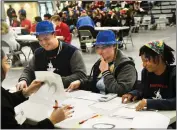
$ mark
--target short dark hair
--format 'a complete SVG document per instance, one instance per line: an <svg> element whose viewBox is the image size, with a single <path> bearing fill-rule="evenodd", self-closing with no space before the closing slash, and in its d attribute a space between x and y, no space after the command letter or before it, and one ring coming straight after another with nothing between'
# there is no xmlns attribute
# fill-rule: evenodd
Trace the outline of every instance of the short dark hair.
<svg viewBox="0 0 177 130"><path fill-rule="evenodd" d="M175 60L174 56L172 52L173 51L175 51L173 49L164 43L164 50L162 56L162 60L167 64L173 64ZM153 61L155 61L160 55L151 49L144 45L144 46L141 47L139 51L139 56L144 55L145 55L145 56L149 61L152 56Z"/></svg>
<svg viewBox="0 0 177 130"><path fill-rule="evenodd" d="M42 20L43 19L39 16L36 16L35 19L36 22L41 22Z"/></svg>
<svg viewBox="0 0 177 130"><path fill-rule="evenodd" d="M26 14L22 13L20 14L21 16L26 18Z"/></svg>
<svg viewBox="0 0 177 130"><path fill-rule="evenodd" d="M43 17L47 17L49 20L52 16L52 15L48 13L43 15L45 16Z"/></svg>

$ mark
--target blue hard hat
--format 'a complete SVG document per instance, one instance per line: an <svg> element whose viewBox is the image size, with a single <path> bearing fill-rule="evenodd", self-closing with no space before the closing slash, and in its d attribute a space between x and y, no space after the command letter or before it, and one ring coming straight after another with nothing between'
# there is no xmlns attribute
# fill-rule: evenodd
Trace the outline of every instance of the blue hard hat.
<svg viewBox="0 0 177 130"><path fill-rule="evenodd" d="M53 33L55 31L54 28L53 24L50 22L46 20L47 21L44 21L37 23L36 28L36 32L34 33L35 35L46 34Z"/></svg>
<svg viewBox="0 0 177 130"><path fill-rule="evenodd" d="M116 38L114 32L110 30L106 30L104 31L100 31L97 36L96 39L96 43L95 41L94 46L97 45L110 45L117 44Z"/></svg>

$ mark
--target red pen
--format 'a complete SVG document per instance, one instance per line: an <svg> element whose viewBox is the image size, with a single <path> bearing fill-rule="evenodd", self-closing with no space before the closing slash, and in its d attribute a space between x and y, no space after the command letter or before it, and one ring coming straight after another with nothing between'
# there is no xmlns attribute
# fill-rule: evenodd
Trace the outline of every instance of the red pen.
<svg viewBox="0 0 177 130"><path fill-rule="evenodd" d="M57 109L58 108L62 108L58 106L53 106L53 108ZM74 108L70 106L68 107L66 108L68 109L72 109Z"/></svg>
<svg viewBox="0 0 177 130"><path fill-rule="evenodd" d="M52 107L55 109L59 108L58 103L57 99L56 101L55 99L55 106Z"/></svg>
<svg viewBox="0 0 177 130"><path fill-rule="evenodd" d="M85 120L79 122L79 124L83 124L84 123L88 120L99 116L100 115L97 115L93 116Z"/></svg>
<svg viewBox="0 0 177 130"><path fill-rule="evenodd" d="M61 107L55 106L52 107L55 109L59 108Z"/></svg>

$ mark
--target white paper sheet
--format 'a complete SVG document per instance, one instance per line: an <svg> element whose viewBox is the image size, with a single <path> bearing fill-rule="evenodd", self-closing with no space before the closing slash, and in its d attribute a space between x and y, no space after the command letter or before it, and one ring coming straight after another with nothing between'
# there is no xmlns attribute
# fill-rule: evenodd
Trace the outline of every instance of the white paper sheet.
<svg viewBox="0 0 177 130"><path fill-rule="evenodd" d="M76 98L87 95L88 94L92 92L88 91L80 90L76 90L71 92L66 92L67 96L69 97Z"/></svg>
<svg viewBox="0 0 177 130"><path fill-rule="evenodd" d="M41 87L37 92L30 97L30 100L34 100L33 101L42 103L46 104L50 104L52 103L53 105L54 100L62 101L68 98L67 97L67 96L65 92L62 80L60 75L54 73L49 71L35 71L36 79L37 80L44 81L44 85L42 86Z"/></svg>
<svg viewBox="0 0 177 130"><path fill-rule="evenodd" d="M99 117L98 117L90 119L84 123L80 125L80 128L85 128L100 129L102 128L107 129L122 128L127 128L127 129L131 127L131 122L130 120L122 119L113 118L105 116L101 116Z"/></svg>
<svg viewBox="0 0 177 130"><path fill-rule="evenodd" d="M92 105L90 106L98 109L107 110L109 111L117 108L126 106L126 104L122 104L122 102L121 104L122 100L120 97L116 97L118 98L115 98L107 102L99 102Z"/></svg>
<svg viewBox="0 0 177 130"><path fill-rule="evenodd" d="M83 96L77 97L77 98L81 99L94 101L98 102L99 100L103 95L102 94L94 93L88 93L88 94Z"/></svg>
<svg viewBox="0 0 177 130"><path fill-rule="evenodd" d="M131 128L167 128L169 124L170 120L169 118L159 113L155 112L156 113L143 114L145 115L138 116L134 118L132 124Z"/></svg>
<svg viewBox="0 0 177 130"><path fill-rule="evenodd" d="M77 99L71 98L66 100L62 102L61 103L61 104L65 104L70 105L73 107L74 113L72 114L72 118L68 119L69 120L76 118L78 118L84 115L90 114L94 113L88 106L94 103L95 102L91 101L87 100L88 101Z"/></svg>
<svg viewBox="0 0 177 130"><path fill-rule="evenodd" d="M73 107L72 112L74 109L74 113L72 113L72 117L65 120L58 124L60 126L64 128L71 128L76 127L77 122L81 119L83 119L87 118L87 116L93 115L95 113L92 109L91 110L88 106L94 103L94 101L84 100L74 98L70 98L62 102L61 103L61 104L65 104L70 105Z"/></svg>
<svg viewBox="0 0 177 130"><path fill-rule="evenodd" d="M121 108L120 108L115 112L112 114L111 115L111 116L116 117L118 117L128 119L132 119L138 116L151 114L152 113L157 113L154 111L137 111L134 109L132 109L123 107Z"/></svg>
<svg viewBox="0 0 177 130"><path fill-rule="evenodd" d="M79 99L88 100L98 102L99 100L97 99L100 99L103 95L104 97L104 95L96 93L93 93L89 91L78 90L76 91L70 92L68 93L67 91L67 96Z"/></svg>

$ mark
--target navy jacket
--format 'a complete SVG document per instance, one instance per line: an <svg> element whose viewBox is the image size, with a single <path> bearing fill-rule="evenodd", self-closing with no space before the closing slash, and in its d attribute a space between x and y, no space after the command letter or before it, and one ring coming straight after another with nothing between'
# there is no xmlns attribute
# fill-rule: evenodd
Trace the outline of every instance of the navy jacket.
<svg viewBox="0 0 177 130"><path fill-rule="evenodd" d="M149 72L145 69L142 70L142 75L141 84L139 88L130 92L132 95L136 96L140 99L144 98L147 99L147 109L166 110L176 110L176 66L167 66L165 71L164 78L159 80L160 79L156 79L153 77L152 76L156 74L152 73ZM156 83L152 83L153 80ZM160 81L159 83L157 82Z"/></svg>

